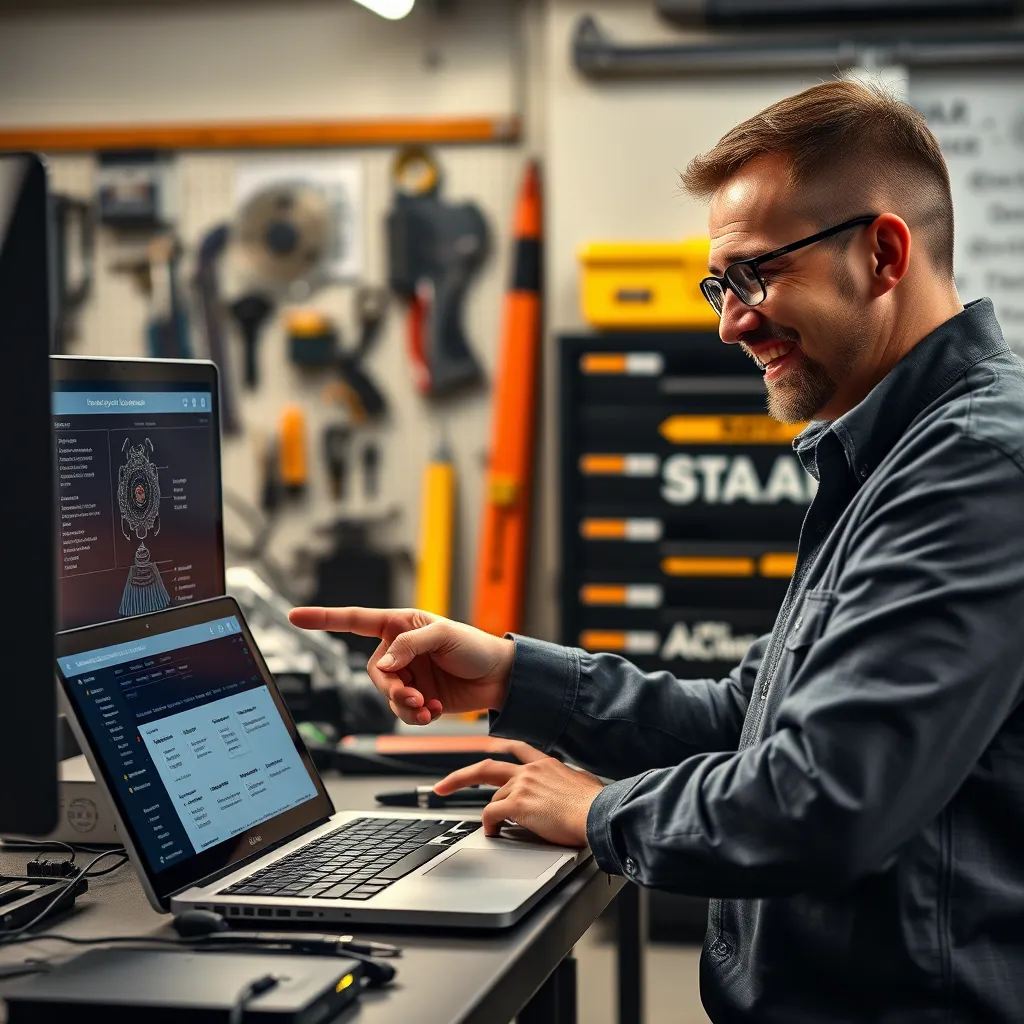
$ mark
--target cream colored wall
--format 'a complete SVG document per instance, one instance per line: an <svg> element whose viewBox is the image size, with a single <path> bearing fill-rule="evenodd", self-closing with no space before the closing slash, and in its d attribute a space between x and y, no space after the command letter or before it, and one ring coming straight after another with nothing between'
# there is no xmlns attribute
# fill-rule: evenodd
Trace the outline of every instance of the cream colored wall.
<svg viewBox="0 0 1024 1024"><path fill-rule="evenodd" d="M514 103L513 42L507 3L462 2L456 18L436 20L423 2L406 21L390 23L346 0L271 0L110 4L97 0L84 0L33 13L4 14L0 39L0 117L5 124L92 121L185 121L251 117L256 119L409 116L511 111ZM427 69L424 57L436 54L438 66Z"/></svg>
<svg viewBox="0 0 1024 1024"><path fill-rule="evenodd" d="M697 40L659 21L651 4L614 0L554 0L546 5L546 81L548 198L546 282L550 339L546 349L546 390L540 479L540 516L530 605L548 635L556 635L559 550L557 519L557 417L555 380L557 356L553 339L558 331L582 328L577 298L577 251L584 242L600 239L673 239L707 232L704 208L680 195L677 177L690 158L713 145L729 127L777 99L817 80L793 75L731 79L724 76L698 78L595 82L580 75L571 63L571 37L578 18L592 13L616 40L641 44L662 40Z"/></svg>
<svg viewBox="0 0 1024 1024"><path fill-rule="evenodd" d="M463 4L455 17L439 21L422 9L403 23L387 23L354 4L307 2L283 4L182 4L175 8L100 8L3 17L0 30L0 123L159 122L226 119L507 115L515 112L524 91L519 73L524 18L507 4ZM383 445L381 497L371 507L363 500L358 473L353 471L348 502L332 502L321 456L321 426L340 415L320 400L323 377L308 377L289 364L281 325L266 329L260 347L261 387L241 400L246 434L224 442L224 486L254 502L258 498L257 439L273 435L282 404L298 401L306 407L312 478L306 499L285 505L272 550L277 561L288 566L298 547L323 548L313 532L339 512L358 515L398 507L399 519L375 535L382 547L416 548L421 470L444 431L453 449L459 484L454 614L467 615L490 419L489 390L431 404L415 393L406 361L405 319L396 302L368 365L392 406L388 422L360 435L356 445L373 436ZM437 147L448 198L475 200L484 210L492 232L492 252L468 296L463 323L490 380L494 376L502 298L509 272L508 231L526 149L518 146ZM89 354L144 355L145 301L126 276L110 273L115 240L100 232L95 292L82 317L81 341L72 350ZM235 167L248 153L182 153L176 158L179 229L187 247L193 248L206 230L233 212ZM394 149L349 151L365 168L366 281L386 281L384 217L391 204L390 169ZM50 159L54 189L87 197L93 193L94 160L87 156L54 155ZM310 301L353 333L350 287L320 290ZM401 575L398 601L412 601L412 575ZM226 529L248 536L229 512ZM236 372L241 362L240 341L232 338Z"/></svg>
<svg viewBox="0 0 1024 1024"><path fill-rule="evenodd" d="M558 634L557 433L554 336L560 330L578 328L576 250L596 238L675 238L704 231L704 210L679 195L677 175L693 155L714 143L725 129L765 104L814 80L795 76L592 83L571 66L571 34L579 16L592 12L616 38L640 43L683 36L657 19L647 0L461 0L455 16L439 24L422 4L406 22L388 23L344 0L243 3L222 1L156 6L85 6L0 17L0 124L498 114L524 108L526 131L521 147L439 147L450 198L473 198L485 209L497 244L465 308L468 333L487 370L493 371L508 260L508 229L523 161L532 152L543 160L546 196L546 332L537 482L537 517L526 629L548 639ZM402 516L381 542L414 547L417 534L420 472L444 425L452 440L459 478L459 531L453 614L467 615L490 417L489 394L476 395L434 408L414 393L405 361L404 319L394 313L369 364L391 399L392 420L378 431L385 446L382 504L399 506ZM263 387L243 402L245 420L252 430L270 434L282 403L301 400L308 410L314 475L310 496L284 513L274 552L284 562L334 510L319 454L319 427L330 416L318 399L319 385L306 383L287 362L281 329L272 328L262 340ZM103 270L84 316L81 352L141 354L146 305L128 280ZM178 156L182 234L189 245L232 210L234 167L246 154L189 153ZM382 220L390 202L388 172L392 151L370 150L355 153L365 163L367 280L381 282L386 272ZM225 485L253 500L258 482L251 438L225 442ZM52 158L54 187L86 196L92 192L93 163L88 157L60 156ZM345 325L349 323L348 291L328 288L313 301ZM100 239L99 267L110 263L110 238ZM411 577L404 578L398 599L412 600ZM366 511L358 500L343 510Z"/></svg>

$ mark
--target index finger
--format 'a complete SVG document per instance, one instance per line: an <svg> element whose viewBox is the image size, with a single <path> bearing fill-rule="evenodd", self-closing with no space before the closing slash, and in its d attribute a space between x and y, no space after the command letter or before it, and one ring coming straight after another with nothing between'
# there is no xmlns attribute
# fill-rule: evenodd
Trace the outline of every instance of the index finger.
<svg viewBox="0 0 1024 1024"><path fill-rule="evenodd" d="M348 632L363 636L382 637L386 625L390 614L389 610L357 607L341 607L337 608L317 607L296 607L289 612L289 621L294 625L305 629L338 632Z"/></svg>
<svg viewBox="0 0 1024 1024"><path fill-rule="evenodd" d="M465 787L481 784L504 786L522 766L488 759L455 771L434 785L434 792L439 795L446 795Z"/></svg>

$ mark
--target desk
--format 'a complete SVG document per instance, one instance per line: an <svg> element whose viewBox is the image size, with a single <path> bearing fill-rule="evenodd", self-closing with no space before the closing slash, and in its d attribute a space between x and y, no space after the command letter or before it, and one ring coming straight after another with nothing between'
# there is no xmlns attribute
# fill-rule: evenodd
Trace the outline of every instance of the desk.
<svg viewBox="0 0 1024 1024"><path fill-rule="evenodd" d="M573 946L621 889L624 881L601 873L592 860L556 889L513 928L492 933L437 933L360 928L359 934L400 945L404 951L395 985L385 991L365 993L351 1021L363 1024L503 1024L519 1015L520 1024L567 1024L575 1021L574 962L567 958ZM59 918L54 930L78 937L171 933L167 918L151 910L132 867L126 866L114 874L94 880L72 914ZM422 778L341 778L328 774L324 781L338 809L374 808L374 794L384 789L407 789L423 782ZM0 950L0 963L9 963L30 957L67 956L81 950L64 944L36 942ZM0 871L22 872L26 853L0 853ZM78 854L78 860L88 863L88 855Z"/></svg>

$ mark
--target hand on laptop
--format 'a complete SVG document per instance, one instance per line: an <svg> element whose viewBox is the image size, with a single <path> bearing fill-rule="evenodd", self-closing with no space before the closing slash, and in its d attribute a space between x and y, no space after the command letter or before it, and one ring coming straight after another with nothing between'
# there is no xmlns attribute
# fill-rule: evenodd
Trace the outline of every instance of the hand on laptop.
<svg viewBox="0 0 1024 1024"><path fill-rule="evenodd" d="M511 820L546 840L560 845L582 847L587 844L587 820L591 804L604 784L590 773L572 768L521 741L510 740L502 744L502 751L515 755L522 763L518 765L496 760L486 760L454 772L435 785L434 792L444 796L462 788L479 784L495 785L500 787L481 814L486 835L497 836L505 820Z"/></svg>
<svg viewBox="0 0 1024 1024"><path fill-rule="evenodd" d="M504 702L513 660L514 642L421 610L393 609L299 607L292 610L289 617L293 624L302 628L380 637L381 643L369 660L367 671L377 688L388 700L396 716L410 724L427 725L443 712L458 712L488 709L500 710Z"/></svg>

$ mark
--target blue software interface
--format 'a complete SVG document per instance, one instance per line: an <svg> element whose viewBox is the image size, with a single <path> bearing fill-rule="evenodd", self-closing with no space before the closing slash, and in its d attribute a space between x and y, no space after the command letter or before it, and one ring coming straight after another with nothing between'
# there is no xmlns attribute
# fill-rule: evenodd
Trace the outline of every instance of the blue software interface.
<svg viewBox="0 0 1024 1024"><path fill-rule="evenodd" d="M116 391L110 382L59 381L52 395L57 474L58 628L66 629L148 612L223 594L223 579L217 427L211 390L177 389L174 384L133 382Z"/></svg>
<svg viewBox="0 0 1024 1024"><path fill-rule="evenodd" d="M252 655L237 618L230 616L121 644L58 658L74 704L139 839L140 851L154 871L161 871L316 797L317 790Z"/></svg>

